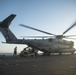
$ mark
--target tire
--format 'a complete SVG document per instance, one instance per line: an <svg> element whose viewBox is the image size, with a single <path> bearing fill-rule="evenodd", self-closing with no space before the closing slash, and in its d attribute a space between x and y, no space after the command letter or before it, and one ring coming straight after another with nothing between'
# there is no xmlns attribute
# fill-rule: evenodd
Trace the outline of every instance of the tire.
<svg viewBox="0 0 76 75"><path fill-rule="evenodd" d="M74 54L74 52L71 52L71 54Z"/></svg>
<svg viewBox="0 0 76 75"><path fill-rule="evenodd" d="M62 55L62 52L59 52L59 55Z"/></svg>

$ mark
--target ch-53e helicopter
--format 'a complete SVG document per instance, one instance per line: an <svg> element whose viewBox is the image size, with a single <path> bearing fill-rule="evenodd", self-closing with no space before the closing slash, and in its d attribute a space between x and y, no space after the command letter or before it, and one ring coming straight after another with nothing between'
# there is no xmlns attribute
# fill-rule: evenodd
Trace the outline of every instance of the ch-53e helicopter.
<svg viewBox="0 0 76 75"><path fill-rule="evenodd" d="M44 52L44 55L50 55L52 53L56 53L63 54L61 53L71 52L69 53L74 54L75 50L76 51L74 47L72 46L74 46L74 42L72 41L68 41L63 39L63 38L67 38L72 36L76 36L76 35L70 35L64 36L64 34L76 25L76 23L75 23L71 26L65 31L64 31L62 35L56 35L45 31L34 28L26 25L20 24L20 26L35 30L46 34L54 36L53 37L53 38L50 36L35 36L35 37L40 38L38 37L43 38L45 39L28 39L30 40L26 39L18 39L12 32L9 28L9 26L12 21L15 17L17 15L13 14L12 14L9 16L1 22L0 23L0 30L6 40L6 43L15 44L25 44L29 46L27 47L30 47L34 49L35 50L39 50ZM34 36L30 36L30 37L34 37Z"/></svg>

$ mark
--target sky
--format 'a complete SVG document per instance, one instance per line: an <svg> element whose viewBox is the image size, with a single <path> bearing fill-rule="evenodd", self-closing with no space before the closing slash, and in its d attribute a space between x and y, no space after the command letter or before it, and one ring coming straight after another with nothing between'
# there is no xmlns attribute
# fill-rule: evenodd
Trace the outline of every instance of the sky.
<svg viewBox="0 0 76 75"><path fill-rule="evenodd" d="M10 26L11 31L15 34L17 38L20 38L20 36L41 35L48 35L43 33L42 33L32 30L25 28L19 26L19 24L23 24L33 27L37 28L41 30L42 30L55 34L59 35L63 33L67 28L76 22L76 0L0 0L0 21L4 20L7 17L11 14L15 14L17 15L13 21L12 22ZM27 46L25 45L9 44L5 44L1 43L6 41L5 40L2 34L1 33L0 31L0 53L9 53L13 52L14 47L17 46L18 48L18 52L19 52L25 47ZM67 35L76 34L76 27L73 28L65 34ZM76 46L76 41L74 40L73 40L75 44L75 48Z"/></svg>

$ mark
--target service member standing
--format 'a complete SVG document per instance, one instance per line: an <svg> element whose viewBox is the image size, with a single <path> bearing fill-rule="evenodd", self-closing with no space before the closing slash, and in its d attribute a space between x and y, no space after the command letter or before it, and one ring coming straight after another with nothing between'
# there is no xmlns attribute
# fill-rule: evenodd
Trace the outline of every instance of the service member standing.
<svg viewBox="0 0 76 75"><path fill-rule="evenodd" d="M13 55L14 57L17 56L17 45L14 49L14 54Z"/></svg>

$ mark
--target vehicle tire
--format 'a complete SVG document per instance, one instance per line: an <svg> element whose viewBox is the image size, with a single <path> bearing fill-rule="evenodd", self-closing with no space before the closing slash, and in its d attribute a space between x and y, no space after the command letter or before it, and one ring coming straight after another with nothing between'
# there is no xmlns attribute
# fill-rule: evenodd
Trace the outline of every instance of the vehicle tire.
<svg viewBox="0 0 76 75"><path fill-rule="evenodd" d="M74 54L74 52L71 52L71 54Z"/></svg>
<svg viewBox="0 0 76 75"><path fill-rule="evenodd" d="M62 52L59 52L59 55L62 55Z"/></svg>

